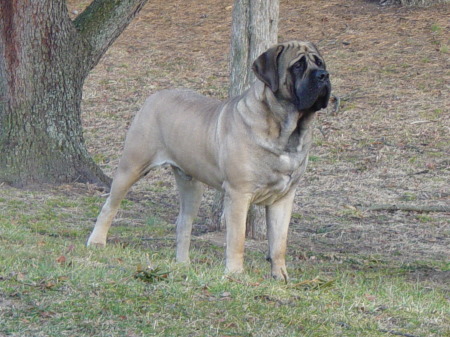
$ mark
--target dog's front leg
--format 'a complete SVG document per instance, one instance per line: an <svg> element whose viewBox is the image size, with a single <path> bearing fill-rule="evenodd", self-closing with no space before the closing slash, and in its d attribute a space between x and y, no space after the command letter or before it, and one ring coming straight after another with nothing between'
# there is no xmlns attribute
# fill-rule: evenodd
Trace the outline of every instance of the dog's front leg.
<svg viewBox="0 0 450 337"><path fill-rule="evenodd" d="M295 188L291 192L282 199L271 205L266 207L266 218L268 230L269 254L267 260L271 262L271 274L274 279L283 279L287 280L288 276L285 263L285 258L287 239L288 229L291 217L294 195L295 197Z"/></svg>
<svg viewBox="0 0 450 337"><path fill-rule="evenodd" d="M245 242L245 235L246 221L248 210L250 203L250 196L245 194L234 192L236 191L226 191L224 203L224 211L227 235L226 236L226 242L227 246L226 251L226 266L225 273L239 273L243 271L244 246Z"/></svg>

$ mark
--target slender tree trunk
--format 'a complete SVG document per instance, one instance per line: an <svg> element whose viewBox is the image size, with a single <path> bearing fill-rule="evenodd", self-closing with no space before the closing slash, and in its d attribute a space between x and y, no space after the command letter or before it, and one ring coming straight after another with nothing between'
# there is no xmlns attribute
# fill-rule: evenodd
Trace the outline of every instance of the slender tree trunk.
<svg viewBox="0 0 450 337"><path fill-rule="evenodd" d="M229 96L232 97L241 94L255 80L255 76L251 69L252 62L262 53L271 46L277 43L279 8L279 0L235 0L233 9L231 46L230 67L230 81ZM265 208L251 205L247 221L247 226L246 235L254 239L265 239L266 233ZM222 229L224 226L224 221L222 217L223 199L223 193L217 192L212 211L212 224L214 224L214 229Z"/></svg>
<svg viewBox="0 0 450 337"><path fill-rule="evenodd" d="M232 97L241 94L256 79L251 67L254 61L257 57L270 47L278 42L278 37L279 5L279 0L235 0L233 10L232 31L230 57L230 79L229 96Z"/></svg>
<svg viewBox="0 0 450 337"><path fill-rule="evenodd" d="M65 1L53 0L28 1L24 0L1 0L0 8L0 181L17 186L46 183L87 182L109 184L110 180L91 159L84 144L81 119L81 104L83 83L90 70L95 66L109 46L123 30L147 0L116 1L112 0L96 0L74 22L69 18Z"/></svg>

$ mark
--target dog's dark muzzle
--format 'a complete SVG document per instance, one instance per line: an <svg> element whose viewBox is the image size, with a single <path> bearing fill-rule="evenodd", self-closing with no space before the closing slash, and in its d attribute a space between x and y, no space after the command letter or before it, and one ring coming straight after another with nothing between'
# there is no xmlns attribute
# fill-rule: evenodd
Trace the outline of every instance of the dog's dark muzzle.
<svg viewBox="0 0 450 337"><path fill-rule="evenodd" d="M313 111L317 111L323 109L327 107L331 92L331 83L329 77L329 73L325 70L316 70L315 74L318 84L321 89L317 99L312 108Z"/></svg>
<svg viewBox="0 0 450 337"><path fill-rule="evenodd" d="M303 111L307 110L312 111L317 111L327 107L331 92L331 85L329 77L329 73L325 70L319 69L315 69L305 78L296 80L295 87L296 104L299 111Z"/></svg>
<svg viewBox="0 0 450 337"><path fill-rule="evenodd" d="M325 70L316 70L313 72L313 76L315 76L317 81L320 83L322 83L328 81L329 83L329 73Z"/></svg>

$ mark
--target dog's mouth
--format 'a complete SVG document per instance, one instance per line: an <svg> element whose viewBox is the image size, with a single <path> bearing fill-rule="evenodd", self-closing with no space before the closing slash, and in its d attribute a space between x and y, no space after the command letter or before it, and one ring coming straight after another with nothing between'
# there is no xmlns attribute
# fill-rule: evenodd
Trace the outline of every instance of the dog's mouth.
<svg viewBox="0 0 450 337"><path fill-rule="evenodd" d="M305 76L298 76L294 77L294 103L298 111L309 112L314 112L327 107L329 98L331 93L331 83L329 77L329 73L323 69L313 69Z"/></svg>
<svg viewBox="0 0 450 337"><path fill-rule="evenodd" d="M316 101L314 103L309 110L316 111L326 108L328 104L331 92L331 86L328 82L326 85L324 85L319 94Z"/></svg>
<svg viewBox="0 0 450 337"><path fill-rule="evenodd" d="M331 92L331 85L329 81L327 81L320 86L320 88L314 89L306 87L302 85L296 90L295 94L296 102L295 101L296 106L299 111L310 112L314 112L322 109L327 107Z"/></svg>

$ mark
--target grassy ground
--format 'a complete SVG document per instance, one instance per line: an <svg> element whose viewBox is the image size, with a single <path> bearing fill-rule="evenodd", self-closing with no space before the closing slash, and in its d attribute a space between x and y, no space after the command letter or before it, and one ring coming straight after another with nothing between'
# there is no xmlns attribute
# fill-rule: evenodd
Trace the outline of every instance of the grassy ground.
<svg viewBox="0 0 450 337"><path fill-rule="evenodd" d="M420 9L377 6L378 1L319 0L315 1L281 1L280 41L303 39L314 41L323 52L332 76L334 94L341 98L340 112L322 111L317 118L315 139L309 167L297 193L289 239L288 266L292 280L288 285L268 279L269 265L264 261L266 242L247 241L245 275L223 277L224 234L207 232L212 190L207 191L194 231L191 267L174 265L174 222L177 212L177 196L169 169L159 169L134 186L114 222L107 249L86 249L84 244L106 195L94 186L77 184L26 191L0 186L0 336L421 336L450 336L450 214L439 212L368 211L366 207L384 203L417 206L449 206L450 191L449 46L449 5L441 5ZM165 2L150 2L105 56L85 84L83 107L86 141L95 159L109 175L116 168L127 126L147 95L162 88L187 87L223 99L227 91L227 61L232 1L209 0L194 2L175 0ZM88 1L70 0L70 10L82 10Z"/></svg>
<svg viewBox="0 0 450 337"><path fill-rule="evenodd" d="M102 199L90 196L79 198L67 197L67 191L59 189L44 197L41 192L30 192L25 200L7 192L7 200L1 199L2 211L0 218L1 267L0 272L0 336L141 336L145 335L172 336L381 336L404 333L416 336L447 336L450 332L448 286L431 276L438 271L449 271L449 264L437 261L432 264L417 261L410 264L346 254L344 259L330 256L305 256L297 261L291 257L289 261L292 281L286 284L270 280L267 276L269 266L264 261L262 252L249 250L246 257L247 273L239 276L223 277L223 247L199 238L194 238L191 268L174 264L173 226L155 218L150 211L140 217L144 222L116 228L113 232L128 240L113 241L106 249L87 249L83 244ZM126 202L122 216L135 207L134 203ZM424 279L419 273L429 273Z"/></svg>

